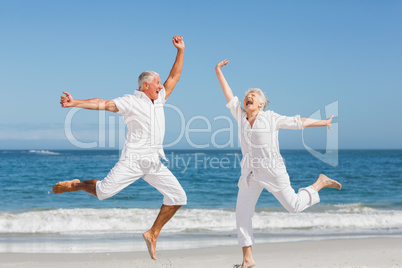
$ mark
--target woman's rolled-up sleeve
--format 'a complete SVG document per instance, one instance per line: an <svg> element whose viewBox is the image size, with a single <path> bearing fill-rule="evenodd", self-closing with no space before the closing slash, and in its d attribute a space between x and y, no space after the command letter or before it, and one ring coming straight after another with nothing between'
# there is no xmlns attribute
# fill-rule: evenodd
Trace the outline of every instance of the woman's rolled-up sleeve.
<svg viewBox="0 0 402 268"><path fill-rule="evenodd" d="M226 107L229 108L233 116L236 120L237 121L239 121L243 112L244 112L242 108L241 107L240 103L237 96L234 96L231 101L226 104Z"/></svg>
<svg viewBox="0 0 402 268"><path fill-rule="evenodd" d="M277 129L283 128L284 129L301 129L303 128L301 118L300 120L300 115L296 115L291 117L287 116L280 115L276 113L272 113L276 126Z"/></svg>

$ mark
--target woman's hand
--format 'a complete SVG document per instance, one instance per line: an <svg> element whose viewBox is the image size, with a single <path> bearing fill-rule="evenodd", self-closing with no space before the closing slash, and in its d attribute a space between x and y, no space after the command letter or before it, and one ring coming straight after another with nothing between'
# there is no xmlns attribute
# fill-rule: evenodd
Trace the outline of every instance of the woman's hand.
<svg viewBox="0 0 402 268"><path fill-rule="evenodd" d="M333 114L331 117L326 120L326 124L327 122L326 126L327 125L329 130L331 130L331 126L333 117Z"/></svg>
<svg viewBox="0 0 402 268"><path fill-rule="evenodd" d="M216 69L220 69L224 66L228 64L230 62L226 59L222 61L217 64Z"/></svg>

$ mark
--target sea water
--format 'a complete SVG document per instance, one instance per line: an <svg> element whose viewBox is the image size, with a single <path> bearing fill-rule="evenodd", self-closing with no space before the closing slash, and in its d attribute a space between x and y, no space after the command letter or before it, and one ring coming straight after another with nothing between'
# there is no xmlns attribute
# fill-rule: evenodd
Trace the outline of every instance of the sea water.
<svg viewBox="0 0 402 268"><path fill-rule="evenodd" d="M101 201L84 192L78 192L52 195L52 186L59 181L75 179L103 179L119 159L119 151L109 150L30 150L26 151L0 151L0 252L93 252L146 250L141 234L151 226L157 215L163 199L160 193L141 179L111 198ZM342 150L336 153L338 166L329 165L303 150L285 150L281 152L295 190L312 184L321 172L339 181L343 187L341 191L333 189L323 189L320 193L321 202L297 215L289 214L269 192L263 190L252 221L257 242L293 241L347 237L402 236L402 150ZM174 150L166 152L167 160L163 162L177 177L187 194L188 204L179 210L172 220L166 224L158 241L158 249L191 248L237 244L235 217L235 208L237 193L237 183L240 173L241 152L236 150L224 151Z"/></svg>

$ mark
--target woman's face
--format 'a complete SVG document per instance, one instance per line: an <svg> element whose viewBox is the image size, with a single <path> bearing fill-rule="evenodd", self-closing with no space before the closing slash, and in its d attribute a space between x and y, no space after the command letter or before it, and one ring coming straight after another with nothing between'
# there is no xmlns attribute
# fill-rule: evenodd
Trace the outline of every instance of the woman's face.
<svg viewBox="0 0 402 268"><path fill-rule="evenodd" d="M256 93L252 92L245 96L245 97L243 101L243 105L246 111L251 111L258 110L263 106L259 98Z"/></svg>

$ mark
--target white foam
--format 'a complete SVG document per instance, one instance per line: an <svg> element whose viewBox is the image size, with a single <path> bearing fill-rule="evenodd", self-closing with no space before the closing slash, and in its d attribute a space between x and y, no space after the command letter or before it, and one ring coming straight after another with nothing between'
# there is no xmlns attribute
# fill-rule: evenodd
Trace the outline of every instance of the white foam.
<svg viewBox="0 0 402 268"><path fill-rule="evenodd" d="M60 153L50 151L46 150L29 150L29 153L43 154L52 155L60 155Z"/></svg>
<svg viewBox="0 0 402 268"><path fill-rule="evenodd" d="M158 209L57 209L59 210L34 211L19 213L0 213L0 234L60 234L64 235L75 234L109 234L142 233L152 225L159 211ZM253 227L256 232L264 232L272 234L298 234L302 235L315 234L325 234L386 232L402 232L402 211L373 209L361 207L357 209L352 205L335 207L319 212L305 212L295 215L286 212L267 210L257 211L253 218ZM172 220L168 222L164 228L164 233L195 234L206 233L210 235L236 232L235 214L234 210L214 209L184 209L178 211Z"/></svg>

